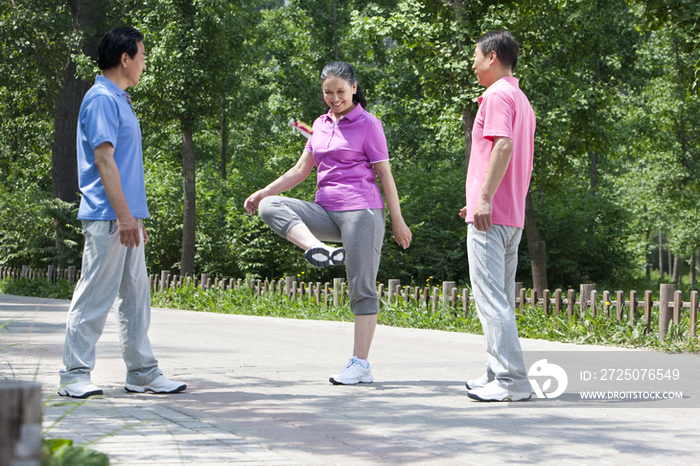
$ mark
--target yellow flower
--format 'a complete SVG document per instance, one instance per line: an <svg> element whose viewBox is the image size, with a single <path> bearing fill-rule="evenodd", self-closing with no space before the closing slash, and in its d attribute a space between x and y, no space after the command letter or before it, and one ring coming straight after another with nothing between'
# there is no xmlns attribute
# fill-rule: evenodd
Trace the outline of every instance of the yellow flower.
<svg viewBox="0 0 700 466"><path fill-rule="evenodd" d="M611 306L611 302L607 301L605 304L609 306L610 304Z"/></svg>

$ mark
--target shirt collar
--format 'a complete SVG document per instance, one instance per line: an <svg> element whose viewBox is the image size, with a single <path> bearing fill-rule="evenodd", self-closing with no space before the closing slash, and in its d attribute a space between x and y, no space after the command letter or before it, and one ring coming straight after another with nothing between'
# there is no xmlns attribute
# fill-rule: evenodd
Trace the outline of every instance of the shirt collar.
<svg viewBox="0 0 700 466"><path fill-rule="evenodd" d="M341 117L343 119L347 119L352 122L356 121L363 112L364 114L364 110L360 103L356 103L355 107L350 112L346 114ZM325 116L330 120L332 120L332 111L333 110L329 109Z"/></svg>
<svg viewBox="0 0 700 466"><path fill-rule="evenodd" d="M516 87L514 88L519 88L519 80L514 77L507 76L501 78L494 83L486 89L482 95L478 99L479 106L483 99L495 91L502 86L506 85L510 85Z"/></svg>
<svg viewBox="0 0 700 466"><path fill-rule="evenodd" d="M95 84L100 84L106 88L116 96L124 96L126 93L126 91L121 89L117 85L107 78L101 75L96 77Z"/></svg>

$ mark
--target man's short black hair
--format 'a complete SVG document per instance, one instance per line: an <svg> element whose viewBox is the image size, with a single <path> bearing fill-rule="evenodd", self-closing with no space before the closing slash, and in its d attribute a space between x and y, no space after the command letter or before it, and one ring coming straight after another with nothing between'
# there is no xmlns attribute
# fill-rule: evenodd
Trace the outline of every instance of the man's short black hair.
<svg viewBox="0 0 700 466"><path fill-rule="evenodd" d="M485 33L476 40L479 46L482 54L485 55L495 50L498 59L502 64L511 68L511 71L515 71L519 54L519 48L516 40L507 30L498 30Z"/></svg>
<svg viewBox="0 0 700 466"><path fill-rule="evenodd" d="M119 66L122 54L126 53L133 59L138 52L137 43L143 41L144 35L139 31L132 27L118 27L109 31L102 39L99 45L98 52L98 67L102 70L113 68Z"/></svg>

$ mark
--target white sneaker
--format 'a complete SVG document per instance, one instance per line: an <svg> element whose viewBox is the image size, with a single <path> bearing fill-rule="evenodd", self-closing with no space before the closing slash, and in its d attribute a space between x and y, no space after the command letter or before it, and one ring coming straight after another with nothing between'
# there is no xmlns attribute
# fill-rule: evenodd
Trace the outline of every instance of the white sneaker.
<svg viewBox="0 0 700 466"><path fill-rule="evenodd" d="M125 384L125 389L130 392L145 393L143 392L150 391L159 394L168 394L180 392L186 389L186 384L169 380L162 374L152 382L146 385L139 385Z"/></svg>
<svg viewBox="0 0 700 466"><path fill-rule="evenodd" d="M83 399L94 396L100 396L104 395L103 390L90 382L85 380L80 380L75 382L69 383L63 386L58 389L58 394L62 396L68 396L74 398Z"/></svg>
<svg viewBox="0 0 700 466"><path fill-rule="evenodd" d="M330 377L329 381L335 385L352 385L360 383L373 383L373 377L370 370L369 362L365 360L361 360L354 355L348 362L344 369L338 374Z"/></svg>
<svg viewBox="0 0 700 466"><path fill-rule="evenodd" d="M485 372L480 378L472 380L467 381L466 386L467 390L472 390L483 387L494 380L494 376L493 372Z"/></svg>
<svg viewBox="0 0 700 466"><path fill-rule="evenodd" d="M516 401L523 401L531 399L531 392L514 392L500 386L496 380L491 382L480 388L476 388L468 391L467 395L471 398L478 401L489 402Z"/></svg>

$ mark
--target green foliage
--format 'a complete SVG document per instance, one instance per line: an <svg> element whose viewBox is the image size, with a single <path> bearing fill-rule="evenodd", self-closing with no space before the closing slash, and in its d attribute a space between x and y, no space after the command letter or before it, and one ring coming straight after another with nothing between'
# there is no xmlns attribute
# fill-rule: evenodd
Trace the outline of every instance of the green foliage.
<svg viewBox="0 0 700 466"><path fill-rule="evenodd" d="M50 282L42 279L31 279L21 278L17 280L6 279L0 282L0 293L5 294L24 296L58 299L71 299L75 287L75 283L64 279L60 279L54 282Z"/></svg>
<svg viewBox="0 0 700 466"><path fill-rule="evenodd" d="M110 460L105 454L81 447L74 446L72 440L66 439L43 439L42 444L44 455L42 462L42 466L110 466Z"/></svg>

